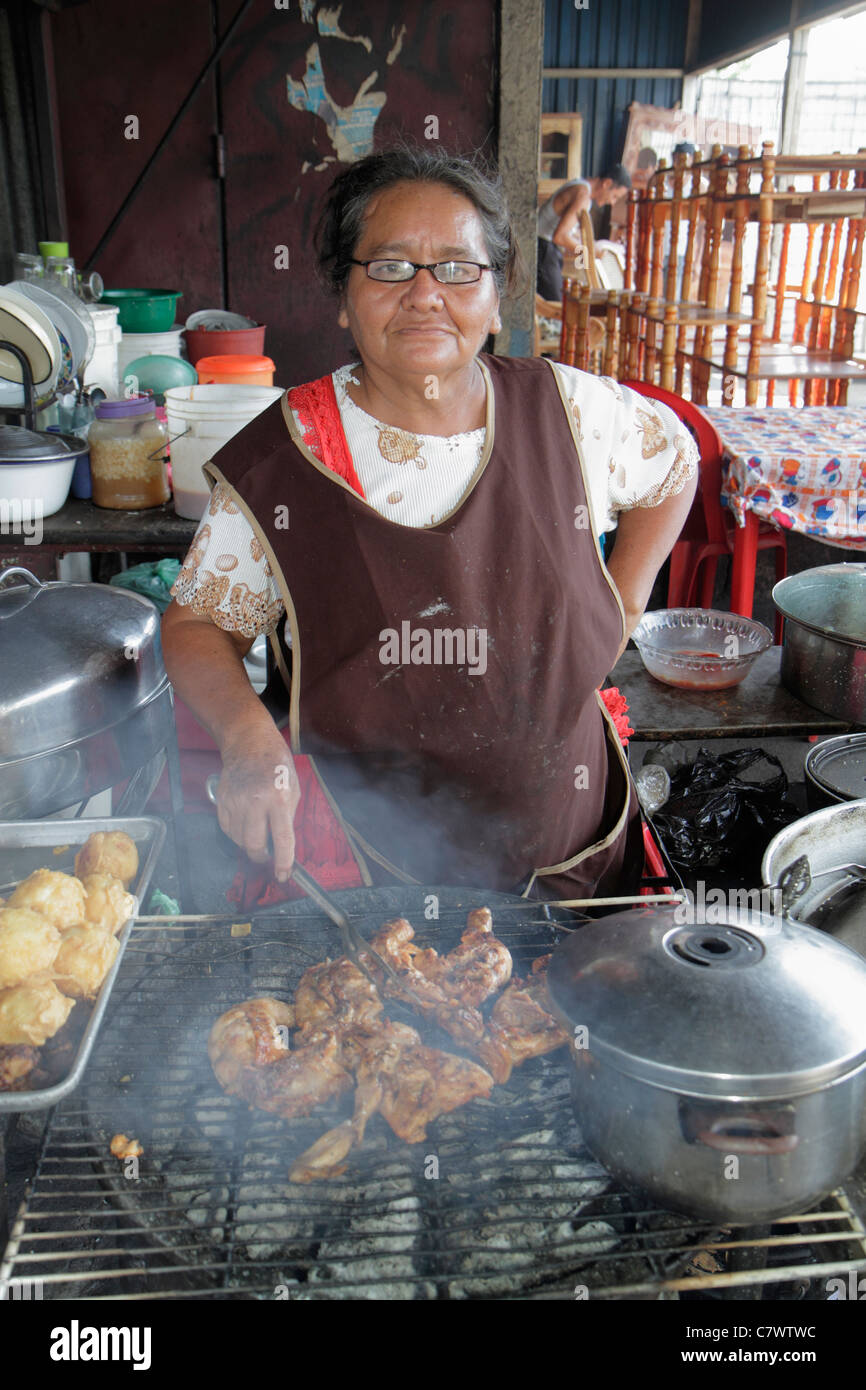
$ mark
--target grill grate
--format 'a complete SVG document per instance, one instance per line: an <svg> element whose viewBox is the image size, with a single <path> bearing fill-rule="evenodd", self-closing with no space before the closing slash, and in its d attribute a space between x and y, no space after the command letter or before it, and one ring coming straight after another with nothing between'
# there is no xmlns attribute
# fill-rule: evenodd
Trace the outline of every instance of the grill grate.
<svg viewBox="0 0 866 1390"><path fill-rule="evenodd" d="M339 951L337 933L302 902L276 915L258 915L246 936L231 936L232 918L198 924L138 924L131 938L97 1047L80 1089L51 1113L37 1171L15 1224L0 1272L0 1297L16 1297L36 1286L43 1298L304 1298L573 1298L578 1285L592 1298L747 1297L762 1287L776 1297L827 1297L818 1281L866 1266L866 1231L841 1190L806 1213L760 1230L721 1231L660 1210L616 1186L582 1145L570 1102L568 1062L561 1052L516 1068L509 1084L432 1124L422 1145L405 1145L377 1115L342 1178L299 1187L286 1181L292 1159L351 1109L351 1094L306 1118L287 1123L223 1095L211 1072L205 1047L212 1022L228 1005L258 993L290 998L306 966ZM440 889L438 922L426 924L422 889L368 890L358 925L367 934L401 911L414 920L418 938L448 950L458 940L468 908L483 901ZM497 932L514 954L518 974L564 930L542 907L487 893ZM111 1137L122 1130L144 1146L136 1179L108 1152ZM448 1037L425 1028L425 1041L452 1048ZM389 1001L388 1015L418 1023Z"/></svg>

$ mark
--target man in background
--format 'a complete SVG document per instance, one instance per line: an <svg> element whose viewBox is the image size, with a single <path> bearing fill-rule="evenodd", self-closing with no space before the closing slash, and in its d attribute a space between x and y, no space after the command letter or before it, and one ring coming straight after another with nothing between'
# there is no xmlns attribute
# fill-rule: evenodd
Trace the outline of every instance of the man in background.
<svg viewBox="0 0 866 1390"><path fill-rule="evenodd" d="M537 292L544 300L561 303L563 259L566 253L573 255L580 246L579 219L581 212L588 211L592 205L601 208L615 205L625 197L631 185L629 173L619 164L614 164L600 177L573 180L563 185L538 210L538 261Z"/></svg>

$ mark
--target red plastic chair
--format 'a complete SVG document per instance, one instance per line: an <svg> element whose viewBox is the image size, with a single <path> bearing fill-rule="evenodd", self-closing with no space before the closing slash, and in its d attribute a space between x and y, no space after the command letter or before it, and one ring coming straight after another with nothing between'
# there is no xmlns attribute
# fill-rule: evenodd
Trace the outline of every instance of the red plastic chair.
<svg viewBox="0 0 866 1390"><path fill-rule="evenodd" d="M712 606L718 560L733 553L736 524L730 510L721 505L723 446L718 432L697 406L667 389L638 380L626 380L620 384L667 405L690 430L697 442L700 454L700 479L693 505L671 554L667 602L669 607ZM785 533L778 530L770 523L762 520L759 525L757 550L775 549L776 553L775 572L777 581L787 575L787 545ZM783 622L781 614L776 615L774 640L778 645L782 642ZM754 570L750 577L750 596L754 597Z"/></svg>

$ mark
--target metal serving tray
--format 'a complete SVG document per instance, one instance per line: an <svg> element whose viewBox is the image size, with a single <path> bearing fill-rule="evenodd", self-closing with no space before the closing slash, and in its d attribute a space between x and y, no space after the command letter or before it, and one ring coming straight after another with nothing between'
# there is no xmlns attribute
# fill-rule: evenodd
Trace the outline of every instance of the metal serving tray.
<svg viewBox="0 0 866 1390"><path fill-rule="evenodd" d="M44 867L73 874L75 855L90 835L98 831L124 831L135 841L139 855L139 872L130 889L136 899L136 909L119 934L119 952L98 994L71 1068L65 1077L48 1088L32 1091L0 1093L0 1113L45 1109L69 1095L80 1083L140 905L147 891L166 832L165 823L154 817L84 819L0 822L0 884L23 879L36 868ZM69 846L64 852L54 855L51 851L58 846Z"/></svg>

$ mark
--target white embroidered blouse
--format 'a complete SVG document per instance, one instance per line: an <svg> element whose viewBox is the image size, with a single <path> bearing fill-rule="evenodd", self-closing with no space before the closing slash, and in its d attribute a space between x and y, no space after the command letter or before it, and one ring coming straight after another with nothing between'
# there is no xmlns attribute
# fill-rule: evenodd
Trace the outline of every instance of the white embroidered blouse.
<svg viewBox="0 0 866 1390"><path fill-rule="evenodd" d="M697 445L676 415L667 406L644 397L610 378L597 377L556 362L554 368L563 380L583 448L592 512L599 532L614 530L619 511L655 506L681 491L698 466ZM458 504L479 462L485 440L484 428L448 437L417 435L377 421L353 402L346 388L355 367L347 366L334 371L332 378L348 447L368 504L391 521L414 527L434 524ZM178 603L212 620L219 627L252 639L273 629L286 611L275 579L250 524L225 490L216 486L172 591Z"/></svg>

